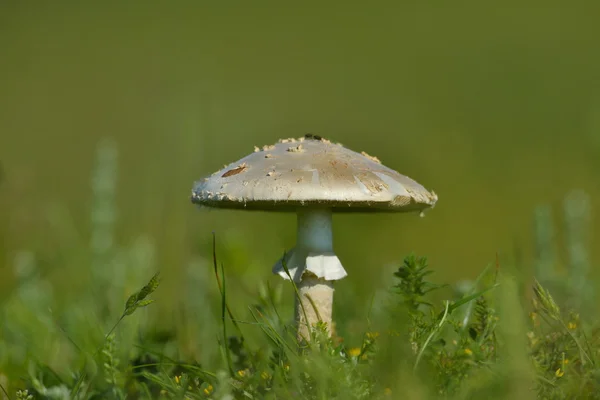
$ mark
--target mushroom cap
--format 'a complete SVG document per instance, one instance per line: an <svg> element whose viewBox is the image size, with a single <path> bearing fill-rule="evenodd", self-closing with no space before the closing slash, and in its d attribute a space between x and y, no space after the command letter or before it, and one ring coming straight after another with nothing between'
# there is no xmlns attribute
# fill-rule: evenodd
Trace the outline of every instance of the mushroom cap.
<svg viewBox="0 0 600 400"><path fill-rule="evenodd" d="M255 148L255 152L229 165L209 176L195 183L192 192L192 202L203 206L268 211L294 211L299 207L327 207L336 212L386 212L399 212L420 211L434 206L438 195L427 190L417 182L381 164L377 158L364 153L358 153L317 136L307 135L299 139L284 139L273 145Z"/></svg>

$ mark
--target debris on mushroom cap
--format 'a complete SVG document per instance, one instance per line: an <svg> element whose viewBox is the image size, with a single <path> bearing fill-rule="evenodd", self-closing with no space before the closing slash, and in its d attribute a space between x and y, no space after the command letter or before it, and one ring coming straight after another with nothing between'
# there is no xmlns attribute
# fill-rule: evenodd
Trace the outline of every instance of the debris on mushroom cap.
<svg viewBox="0 0 600 400"><path fill-rule="evenodd" d="M381 164L381 162L376 156L372 156L368 154L364 151L362 151L361 154L366 157L379 164Z"/></svg>
<svg viewBox="0 0 600 400"><path fill-rule="evenodd" d="M302 144L299 144L301 145L289 147L287 150L289 152L300 152L304 151Z"/></svg>
<svg viewBox="0 0 600 400"><path fill-rule="evenodd" d="M262 147L263 151L266 151L271 150L275 148L275 145L266 145Z"/></svg>
<svg viewBox="0 0 600 400"><path fill-rule="evenodd" d="M319 140L319 141L323 139L321 136L312 134L313 133L308 133L306 134L305 134L304 138L309 139L315 140Z"/></svg>
<svg viewBox="0 0 600 400"><path fill-rule="evenodd" d="M262 147L269 152L252 153L218 171L204 180L196 182L193 189L192 201L198 204L215 207L291 211L303 206L316 206L332 208L336 211L420 211L434 206L438 197L413 180L381 164L377 158L364 153L358 153L324 139L316 140L314 136L307 136L302 140L288 141Z"/></svg>
<svg viewBox="0 0 600 400"><path fill-rule="evenodd" d="M302 138L298 140L304 141L302 140L309 140L322 141L323 143L330 144L331 142L331 141L322 137L318 135L315 135L311 133L308 133Z"/></svg>
<svg viewBox="0 0 600 400"><path fill-rule="evenodd" d="M320 141L324 143L329 144L331 143L331 141L322 137L318 135L315 135L311 133L308 133L303 136L298 138L290 138L280 139L279 138L278 143L283 144L290 143L303 142L306 140L311 140ZM271 150L274 146L272 145L270 146L263 146L263 150Z"/></svg>
<svg viewBox="0 0 600 400"><path fill-rule="evenodd" d="M254 147L254 152L260 152L261 150L259 147L255 146Z"/></svg>

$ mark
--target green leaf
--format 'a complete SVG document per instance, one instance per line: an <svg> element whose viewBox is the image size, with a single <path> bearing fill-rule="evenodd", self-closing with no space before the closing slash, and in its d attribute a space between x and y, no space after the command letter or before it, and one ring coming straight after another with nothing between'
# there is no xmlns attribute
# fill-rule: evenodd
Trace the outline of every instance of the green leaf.
<svg viewBox="0 0 600 400"><path fill-rule="evenodd" d="M452 312L463 305L481 296L487 292L499 286L499 284L495 284L495 285L489 287L473 294L465 297L455 302L450 305L449 310L450 314Z"/></svg>
<svg viewBox="0 0 600 400"><path fill-rule="evenodd" d="M139 292L137 296L138 300L142 300L144 299L151 294L158 288L159 284L159 272L157 272L151 279Z"/></svg>
<svg viewBox="0 0 600 400"><path fill-rule="evenodd" d="M128 309L134 306L138 299L138 293L134 293L127 300L125 308Z"/></svg>
<svg viewBox="0 0 600 400"><path fill-rule="evenodd" d="M153 303L156 300L150 299L145 299L147 300L143 300L137 303L137 307L144 307L148 306L148 305Z"/></svg>
<svg viewBox="0 0 600 400"><path fill-rule="evenodd" d="M126 303L124 313L123 311L123 316L132 315L139 307L144 307L152 303L154 300L145 299L158 288L160 282L158 278L160 272L157 272L145 286L138 292L131 295L128 299Z"/></svg>

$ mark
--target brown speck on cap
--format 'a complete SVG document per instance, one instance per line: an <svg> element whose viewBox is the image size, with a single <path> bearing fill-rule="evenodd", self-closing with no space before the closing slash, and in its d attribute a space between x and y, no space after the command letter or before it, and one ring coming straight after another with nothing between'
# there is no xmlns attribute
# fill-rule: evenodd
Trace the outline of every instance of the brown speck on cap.
<svg viewBox="0 0 600 400"><path fill-rule="evenodd" d="M233 169L227 171L220 177L227 177L239 174L239 173L244 172L247 168L247 164L244 162L237 167Z"/></svg>
<svg viewBox="0 0 600 400"><path fill-rule="evenodd" d="M192 201L197 204L214 207L246 209L250 210L295 211L300 207L330 207L334 212L419 211L433 207L437 201L437 195L413 180L382 164L373 157L355 152L338 144L314 139L307 139L295 146L290 147L290 140L262 148L269 148L269 153L252 153L209 177L196 182L192 191ZM278 160L274 166L271 158ZM299 147L301 151L289 151ZM219 197L210 194L219 193Z"/></svg>

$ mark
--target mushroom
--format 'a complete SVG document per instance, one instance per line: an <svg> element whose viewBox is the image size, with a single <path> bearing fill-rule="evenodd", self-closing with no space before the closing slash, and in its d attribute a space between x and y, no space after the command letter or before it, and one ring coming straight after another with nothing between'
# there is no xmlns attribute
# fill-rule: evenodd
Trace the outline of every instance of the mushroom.
<svg viewBox="0 0 600 400"><path fill-rule="evenodd" d="M296 321L298 328L298 339L310 338L310 327L320 320L326 323L330 335L332 318L333 282L346 277L347 273L333 250L332 231L332 213L340 212L421 212L434 206L438 196L413 180L381 164L379 160L365 153L360 154L315 135L310 134L298 139L282 139L275 145L256 148L253 153L229 165L206 178L195 183L192 192L192 202L202 206L250 210L295 212L297 216L297 245L273 266L273 272L286 280L293 279L297 286L300 295L296 302ZM289 276L284 267L284 263L289 271Z"/></svg>

